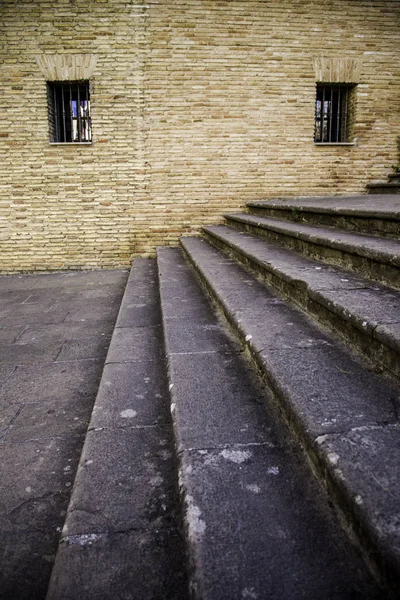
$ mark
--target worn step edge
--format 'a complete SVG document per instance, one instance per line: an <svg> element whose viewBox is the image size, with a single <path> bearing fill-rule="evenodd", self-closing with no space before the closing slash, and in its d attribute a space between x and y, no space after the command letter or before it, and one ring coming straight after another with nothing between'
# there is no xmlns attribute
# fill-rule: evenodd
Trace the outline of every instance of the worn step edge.
<svg viewBox="0 0 400 600"><path fill-rule="evenodd" d="M285 397L286 392L284 382L277 379L274 373L266 371L266 365L260 358L263 348L255 346L251 333L243 328L241 321L231 310L227 299L220 297L219 293L203 265L198 262L190 247L197 238L181 238L181 244L187 258L192 265L205 289L212 299L219 307L236 334L276 395L278 405L283 412L311 467L317 478L324 486L334 501L334 505L343 524L349 535L359 546L366 562L377 579L382 585L388 589L388 597L397 598L400 591L400 556L385 545L375 527L364 513L362 506L357 500L359 496L357 488L353 489L349 483L343 479L341 473L335 467L335 463L328 450L323 447L323 439L314 439L303 422L303 417L296 412Z"/></svg>
<svg viewBox="0 0 400 600"><path fill-rule="evenodd" d="M126 468L134 429L148 430L158 428L158 422L151 425L141 424L131 427L130 422L137 415L127 398L109 394L109 379L125 376L115 372L106 374L107 368L119 367L131 369L133 359L126 358L124 351L126 341L118 339L120 335L137 329L150 330L154 328L153 316L154 304L159 305L159 297L150 297L146 290L140 288L152 286L149 264L156 266L156 260L138 258L133 261L114 328L80 458L64 523L46 595L46 600L67 600L101 598L105 600L113 600L126 597L125 574L127 574L128 594L133 585L140 597L160 597L158 574L152 573L149 559L154 555L151 546L157 544L156 558L162 568L166 558L175 570L161 585L164 599L188 598L186 562L182 549L181 534L162 524L147 530L141 526L128 526L118 527L110 516L111 528L101 529L95 519L92 524L85 513L90 514L90 510L79 509L78 496L87 500L105 502L117 487L111 476L101 496L95 495L88 484L91 476L87 474L87 465L93 462L93 456L98 457L100 466L107 458L103 455L108 448L94 445L95 455L90 437L97 432L108 432L116 440L125 434L125 444L118 443L123 452L117 456ZM118 578L118 584L109 589L98 572L94 584L89 580L91 575L89 548L100 547L99 568ZM105 560L102 553L111 556L113 569ZM178 587L172 594L165 588L169 585ZM162 364L162 356L156 356L155 364ZM144 409L144 421L149 420L148 409ZM128 560L135 560L140 567L130 565ZM78 507L78 517L74 516L76 503ZM77 552L84 552L83 556L77 558ZM172 553L169 546L174 544ZM157 317L157 327L161 327ZM150 343L150 353L154 344Z"/></svg>
<svg viewBox="0 0 400 600"><path fill-rule="evenodd" d="M346 232L340 232L344 239L348 236L361 236L357 244L331 239L330 234L323 235L318 227L304 226L297 224L243 214L226 214L225 218L229 225L236 228L268 239L282 244L299 252L327 263L341 266L359 273L365 277L379 281L397 289L400 289L400 244L386 238L379 241L397 247L399 252L389 251L384 251L368 246L368 241L373 242L372 237ZM311 231L311 227L316 232L306 231L305 227Z"/></svg>
<svg viewBox="0 0 400 600"><path fill-rule="evenodd" d="M367 356L371 360L373 365L377 364L396 377L400 378L400 341L395 332L390 331L390 323L386 326L374 321L368 322L362 313L357 313L354 306L347 306L324 296L324 289L314 289L310 284L302 279L300 270L294 274L280 265L274 265L273 261L268 262L257 256L257 252L252 252L242 247L238 241L230 239L227 233L228 229L223 226L210 226L203 229L208 240L216 247L239 262L273 286L289 300L315 316L323 325L327 325L336 336L342 338L356 348L363 356ZM310 259L300 256L306 267L319 266ZM351 278L348 272L343 272L343 277ZM338 317L341 325L338 327ZM371 285L366 281L365 286Z"/></svg>
<svg viewBox="0 0 400 600"><path fill-rule="evenodd" d="M327 589L333 592L334 584L349 576L356 564L363 581L368 580L358 553L347 555L351 546L328 509L326 494L321 494L305 462L297 460L297 452L279 413L271 402L268 387L265 391L252 367L229 337L230 329L221 323L183 254L175 248L157 248L160 291L175 437L180 463L180 485L191 565L192 596L203 599L230 600L253 590L252 597L263 597L269 582L275 590L277 581L292 567L293 586L288 584L290 598L297 598L300 588L304 597L326 597ZM321 529L327 533L328 522L331 526L329 541L341 548L339 555L331 549L324 556L324 569L318 569L314 560L309 560L309 539L313 540L314 547L321 543ZM365 594L375 596L375 584L370 579ZM274 557L274 569L264 562L270 552ZM348 555L346 568L340 567L340 556ZM271 480L271 474L280 471L283 478ZM352 592L343 590L341 597L353 597ZM271 468L271 460L275 460L281 466ZM291 500L292 489L296 489L296 501ZM315 510L320 511L318 520L314 522ZM304 558L299 558L304 543ZM286 550L280 539L286 539Z"/></svg>
<svg viewBox="0 0 400 600"><path fill-rule="evenodd" d="M400 213L382 212L371 209L369 210L352 208L346 209L345 198L343 208L302 204L301 201L282 203L276 201L270 202L251 202L246 204L248 214L284 220L317 226L329 227L355 233L365 233L369 235L395 239L399 239Z"/></svg>
<svg viewBox="0 0 400 600"><path fill-rule="evenodd" d="M373 199L374 207L369 207L351 206L350 203L367 203L372 204L372 198L368 195L360 195L356 196L332 196L284 198L261 201L246 202L246 206L253 208L277 209L290 212L293 210L301 213L306 212L310 212L318 214L329 214L337 216L341 216L381 218L387 220L400 221L400 200L396 201L397 207L393 210L382 209L376 202L378 199ZM334 203L334 207L328 205Z"/></svg>

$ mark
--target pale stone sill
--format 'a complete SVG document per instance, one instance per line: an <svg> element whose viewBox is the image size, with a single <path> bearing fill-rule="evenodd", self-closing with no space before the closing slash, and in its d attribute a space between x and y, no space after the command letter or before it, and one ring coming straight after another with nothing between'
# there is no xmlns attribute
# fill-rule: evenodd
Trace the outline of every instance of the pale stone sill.
<svg viewBox="0 0 400 600"><path fill-rule="evenodd" d="M48 142L53 146L89 146L93 145L93 142Z"/></svg>
<svg viewBox="0 0 400 600"><path fill-rule="evenodd" d="M358 144L355 142L314 142L314 145L317 146L355 146Z"/></svg>

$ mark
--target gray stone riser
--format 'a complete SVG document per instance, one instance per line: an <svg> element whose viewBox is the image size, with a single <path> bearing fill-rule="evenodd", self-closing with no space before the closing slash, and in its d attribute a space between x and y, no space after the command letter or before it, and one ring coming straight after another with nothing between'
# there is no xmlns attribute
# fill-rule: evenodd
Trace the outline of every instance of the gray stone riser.
<svg viewBox="0 0 400 600"><path fill-rule="evenodd" d="M323 326L328 327L335 336L351 346L363 356L370 360L372 368L385 370L390 376L400 379L400 345L399 340L387 339L379 335L374 328L365 328L362 320L339 304L327 300L322 293L312 289L302 280L300 272L297 276L289 276L281 271L258 259L234 244L230 244L212 231L212 228L205 228L203 232L212 245L239 262L253 273L275 289L287 299L318 320Z"/></svg>
<svg viewBox="0 0 400 600"><path fill-rule="evenodd" d="M375 260L374 258L354 253L348 248L344 247L341 249L337 247L327 246L321 242L317 242L298 235L295 237L285 232L276 231L264 226L242 222L237 218L227 214L225 218L228 225L240 231L244 231L252 234L280 244L304 255L331 265L335 265L353 271L359 275L385 284L396 289L400 289L400 271L398 266Z"/></svg>
<svg viewBox="0 0 400 600"><path fill-rule="evenodd" d="M373 183L367 185L368 192L371 194L400 194L400 183L395 182L391 182Z"/></svg>
<svg viewBox="0 0 400 600"><path fill-rule="evenodd" d="M262 206L250 203L247 206L249 214L280 219L285 219L290 221L313 225L319 225L357 233L365 233L382 237L397 239L399 238L400 222L396 220L385 219L378 216L373 216L369 217L365 215L341 214L332 211L316 212L297 207L268 207L267 202Z"/></svg>

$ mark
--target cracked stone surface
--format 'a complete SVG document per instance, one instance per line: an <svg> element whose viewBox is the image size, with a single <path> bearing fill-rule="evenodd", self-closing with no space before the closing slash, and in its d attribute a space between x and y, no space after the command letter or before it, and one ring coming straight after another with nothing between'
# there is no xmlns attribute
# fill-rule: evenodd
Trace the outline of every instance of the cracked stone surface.
<svg viewBox="0 0 400 600"><path fill-rule="evenodd" d="M1 466L0 515L0 599L43 600L45 595L65 517L84 438L101 375L105 355L128 274L126 270L78 272L0 277L0 462Z"/></svg>

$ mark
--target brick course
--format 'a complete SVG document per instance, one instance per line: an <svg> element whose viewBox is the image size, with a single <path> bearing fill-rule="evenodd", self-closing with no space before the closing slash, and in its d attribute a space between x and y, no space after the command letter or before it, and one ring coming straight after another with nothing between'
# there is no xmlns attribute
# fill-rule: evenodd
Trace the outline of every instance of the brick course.
<svg viewBox="0 0 400 600"><path fill-rule="evenodd" d="M0 162L0 270L7 271L127 266L132 256L153 254L156 244L175 244L180 234L197 231L201 224L218 222L223 211L240 209L246 201L285 196L364 193L367 181L385 178L396 161L396 138L400 133L400 69L397 52L400 45L400 3L396 0L268 0L149 0L56 0L3 0L0 6L0 83L1 87ZM49 140L45 64L71 65L79 54L91 68L93 145L50 145ZM323 76L335 81L342 76L357 78L354 132L355 146L316 146L313 142L315 83Z"/></svg>

